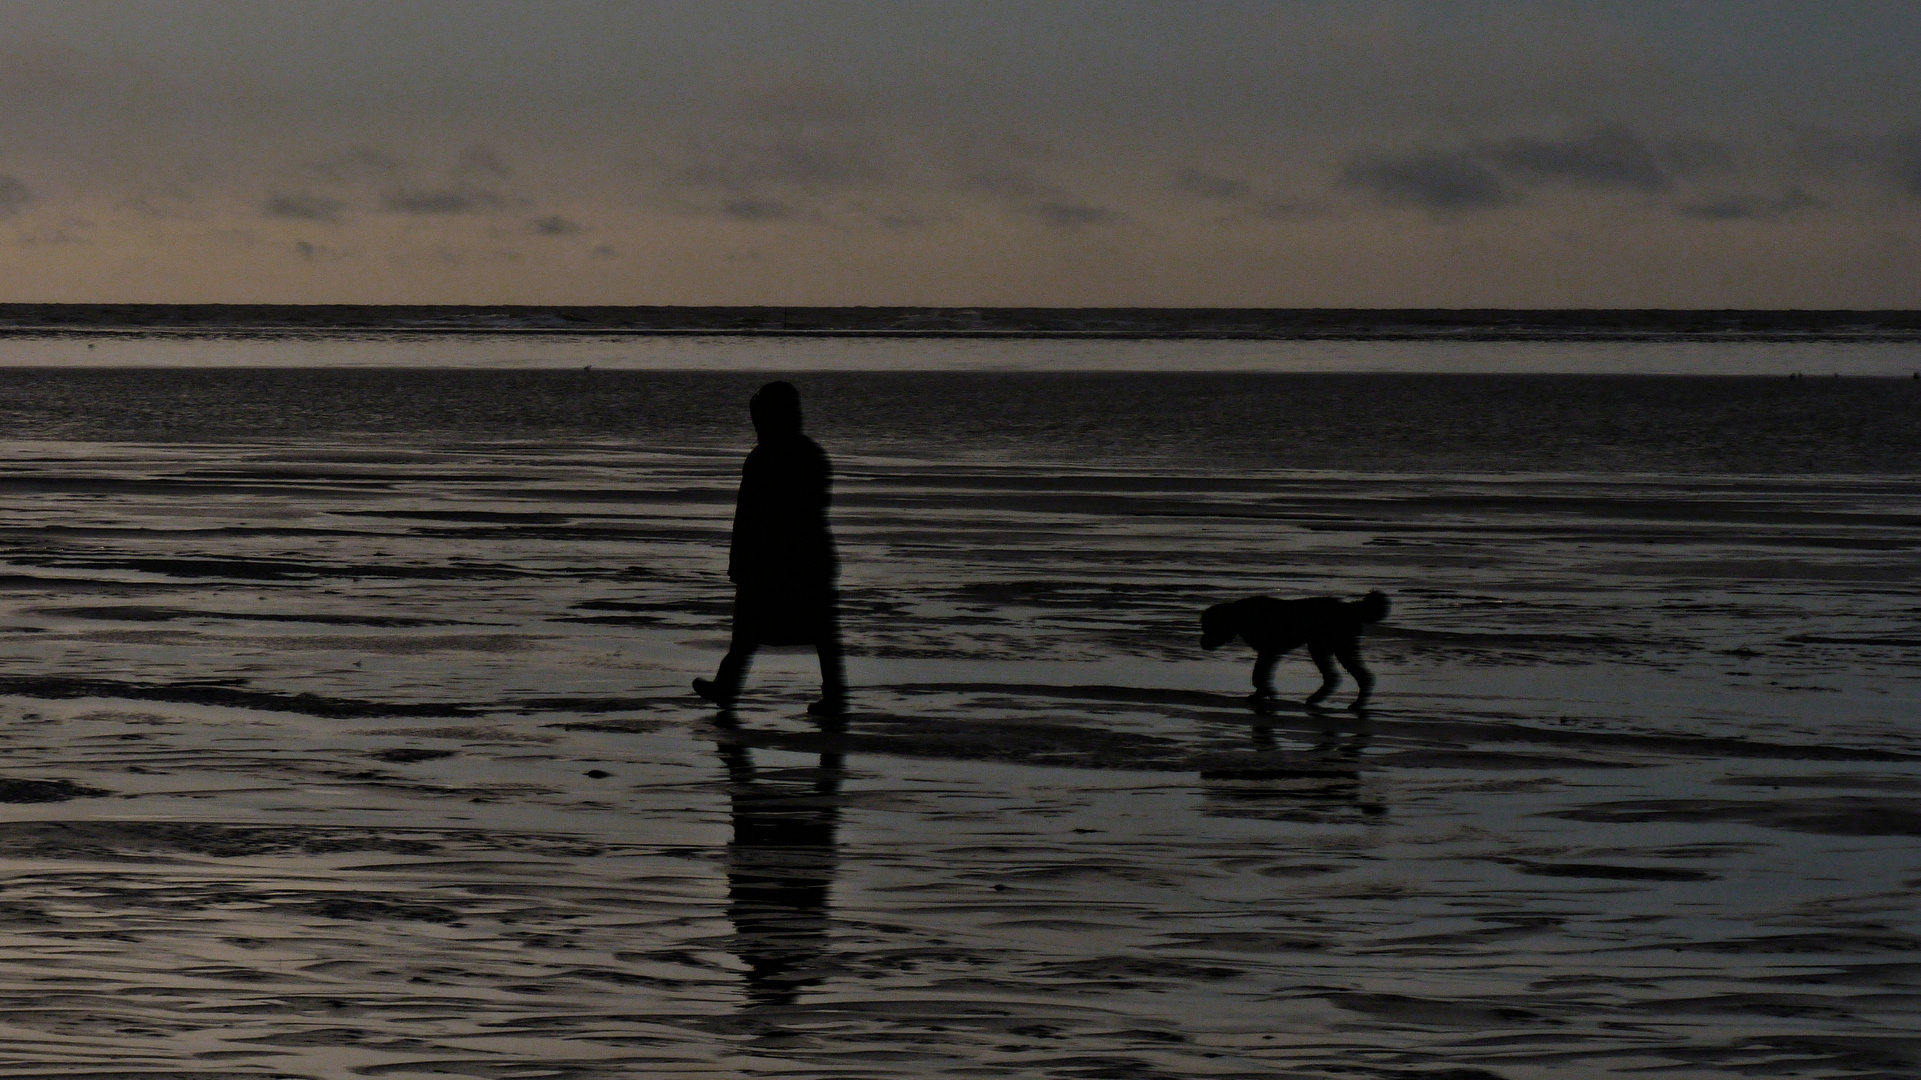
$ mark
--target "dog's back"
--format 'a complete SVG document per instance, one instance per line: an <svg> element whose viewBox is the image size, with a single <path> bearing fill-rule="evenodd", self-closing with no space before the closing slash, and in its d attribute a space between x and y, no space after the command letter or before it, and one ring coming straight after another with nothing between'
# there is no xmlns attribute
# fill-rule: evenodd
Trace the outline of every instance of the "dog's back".
<svg viewBox="0 0 1921 1080"><path fill-rule="evenodd" d="M1340 649L1351 645L1361 635L1363 625L1383 620L1390 604L1387 596L1376 589L1357 601L1345 601L1332 597L1280 600L1262 595L1212 607L1203 614L1203 647L1214 648L1238 635L1260 654L1282 654L1304 645Z"/></svg>

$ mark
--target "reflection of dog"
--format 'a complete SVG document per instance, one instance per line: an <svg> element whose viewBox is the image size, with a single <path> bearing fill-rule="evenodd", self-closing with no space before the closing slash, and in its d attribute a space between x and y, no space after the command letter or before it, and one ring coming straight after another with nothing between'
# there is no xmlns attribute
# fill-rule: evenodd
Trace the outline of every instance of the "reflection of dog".
<svg viewBox="0 0 1921 1080"><path fill-rule="evenodd" d="M1348 602L1329 597L1284 601L1262 596L1211 606L1202 614L1202 647L1211 651L1239 637L1257 652L1253 674L1254 698L1258 705L1275 698L1271 676L1280 656L1304 644L1325 681L1305 702L1316 706L1333 691L1341 679L1332 661L1336 659L1354 676L1360 691L1350 708L1361 709L1367 700L1376 681L1361 663L1357 645L1364 624L1379 622L1389 611L1389 598L1377 589L1358 601Z"/></svg>

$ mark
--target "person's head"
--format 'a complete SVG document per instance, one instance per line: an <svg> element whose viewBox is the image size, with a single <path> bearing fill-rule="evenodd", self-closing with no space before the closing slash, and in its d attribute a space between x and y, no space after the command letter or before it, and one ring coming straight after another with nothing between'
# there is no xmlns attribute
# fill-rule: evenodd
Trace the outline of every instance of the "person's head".
<svg viewBox="0 0 1921 1080"><path fill-rule="evenodd" d="M795 387L786 381L776 381L764 385L750 400L750 415L758 436L763 439L800 433L802 424L799 395Z"/></svg>

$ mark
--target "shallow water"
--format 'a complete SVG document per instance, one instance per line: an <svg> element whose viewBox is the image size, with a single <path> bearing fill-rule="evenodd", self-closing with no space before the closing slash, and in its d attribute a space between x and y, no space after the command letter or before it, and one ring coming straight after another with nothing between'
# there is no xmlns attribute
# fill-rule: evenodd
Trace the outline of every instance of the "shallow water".
<svg viewBox="0 0 1921 1080"><path fill-rule="evenodd" d="M914 339L556 334L406 334L361 332L216 334L149 332L72 332L0 336L0 367L442 368L507 370L596 368L603 370L771 372L894 371L1327 373L1331 372L1604 374L1720 376L1909 377L1921 368L1921 343L1893 341L1700 339L1644 341L1286 340L1255 341L1140 339L1065 340L934 338Z"/></svg>
<svg viewBox="0 0 1921 1080"><path fill-rule="evenodd" d="M1111 442L1149 422L1033 409L1033 383L922 384L933 404L906 415L898 383L808 385L839 474L836 513L856 709L846 732L822 734L800 711L814 686L811 657L768 656L734 725L721 725L684 690L725 640L724 544L742 433L685 402L737 399L743 376L685 376L680 419L628 438L521 393L522 439L480 438L471 401L430 380L376 384L393 421L256 436L202 404L219 396L189 377L164 396L69 393L69 412L17 404L0 526L0 730L5 734L0 1059L59 1076L1456 1076L1908 1076L1918 1069L1921 685L1910 658L1921 637L1921 477L1893 445L1878 469L1819 446L1824 475L1805 475L1766 433L1806 426L1806 400L1749 412L1749 469L1700 466L1745 444L1708 430L1693 453L1648 423L1606 451L1641 468L1583 467L1580 447L1510 446L1469 414L1489 468L1418 468L1466 452L1457 430L1343 471L1331 436L1303 440L1330 460L1295 469L1202 431L1222 393L1108 385L1096 396L1193 438ZM1248 656L1197 650L1197 610L1238 594L1354 593L1389 590L1395 611L1364 644L1382 687L1369 715L1245 709ZM1545 405L1506 412L1521 435L1558 426ZM1306 660L1289 658L1278 681L1295 698L1316 682ZM941 415L1003 415L1002 427L929 427ZM173 400L189 437L154 430ZM346 407L295 382L322 417ZM1913 422L1882 393L1878 424Z"/></svg>

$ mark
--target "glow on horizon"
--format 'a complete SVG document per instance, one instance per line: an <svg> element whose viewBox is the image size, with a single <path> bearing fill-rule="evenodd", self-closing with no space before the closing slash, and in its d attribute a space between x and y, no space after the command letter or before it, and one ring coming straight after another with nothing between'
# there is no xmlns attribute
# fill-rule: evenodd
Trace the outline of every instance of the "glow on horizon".
<svg viewBox="0 0 1921 1080"><path fill-rule="evenodd" d="M401 334L371 332L279 335L131 334L51 334L8 337L0 354L0 368L445 368L479 370L786 372L1117 372L1364 373L1744 376L1780 377L1793 373L1822 377L1911 379L1921 365L1911 342L1766 341L1604 341L1033 339L674 336L565 334Z"/></svg>

